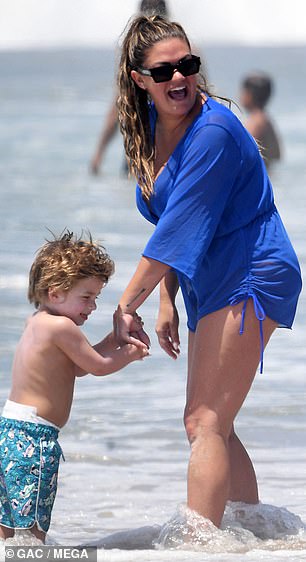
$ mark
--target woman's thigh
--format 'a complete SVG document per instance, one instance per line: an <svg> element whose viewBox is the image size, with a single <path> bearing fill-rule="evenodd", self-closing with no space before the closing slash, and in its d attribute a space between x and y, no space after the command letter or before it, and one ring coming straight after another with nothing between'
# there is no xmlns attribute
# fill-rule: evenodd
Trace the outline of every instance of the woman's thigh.
<svg viewBox="0 0 306 562"><path fill-rule="evenodd" d="M189 422L191 433L193 428L202 425L212 425L225 436L229 435L233 421L243 402L252 384L260 359L261 344L259 322L255 315L252 299L247 302L243 335L239 333L243 303L233 306L229 306L205 316L198 322L196 332L189 335L187 397L185 415L186 427ZM266 345L277 324L267 317L263 322L264 345Z"/></svg>

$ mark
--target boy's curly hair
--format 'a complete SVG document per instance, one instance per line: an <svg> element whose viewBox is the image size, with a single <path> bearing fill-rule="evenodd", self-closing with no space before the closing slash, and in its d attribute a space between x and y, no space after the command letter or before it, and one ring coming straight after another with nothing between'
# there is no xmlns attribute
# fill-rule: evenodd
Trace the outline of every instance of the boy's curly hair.
<svg viewBox="0 0 306 562"><path fill-rule="evenodd" d="M64 291L68 291L74 286L77 281L90 277L96 277L102 280L106 284L109 278L114 272L114 263L101 245L93 242L91 235L88 231L88 241L76 236L68 230L57 237L52 232L54 239L45 243L38 251L36 258L31 267L29 275L28 300L38 308L43 298L47 296L49 288L56 288Z"/></svg>

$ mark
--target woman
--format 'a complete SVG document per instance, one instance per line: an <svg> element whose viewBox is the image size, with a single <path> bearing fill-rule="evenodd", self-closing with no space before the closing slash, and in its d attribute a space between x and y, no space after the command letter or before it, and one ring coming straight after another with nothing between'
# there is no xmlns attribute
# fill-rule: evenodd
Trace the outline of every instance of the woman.
<svg viewBox="0 0 306 562"><path fill-rule="evenodd" d="M257 504L258 496L256 479L251 461L233 429L233 423L251 387L259 361L262 369L263 351L276 326L291 327L294 318L301 282L298 262L273 201L272 189L256 143L232 112L211 97L203 77L199 77L200 59L191 54L190 44L182 27L159 16L139 16L132 21L123 42L119 73L119 117L130 169L137 179L137 202L140 212L157 226L145 248L138 266L119 303L120 315L116 327L122 341L135 343L138 339L150 343L134 313L160 282L160 308L156 329L160 345L171 357L176 358L179 352L178 317L175 298L179 285L184 298L188 319L189 336L187 397L184 421L191 449L188 477L188 507L220 526L227 499Z"/></svg>

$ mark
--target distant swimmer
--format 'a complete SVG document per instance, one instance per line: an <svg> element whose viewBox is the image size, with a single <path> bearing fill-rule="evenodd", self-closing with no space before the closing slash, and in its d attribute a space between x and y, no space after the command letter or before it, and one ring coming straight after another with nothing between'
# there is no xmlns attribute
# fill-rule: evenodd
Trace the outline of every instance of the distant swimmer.
<svg viewBox="0 0 306 562"><path fill-rule="evenodd" d="M102 130L100 134L96 148L90 163L90 172L96 176L99 172L102 161L107 147L115 135L118 128L118 120L117 101L118 93L116 87L114 97L108 110ZM167 5L165 0L141 0L139 4L139 13L146 14L146 15L155 13L167 16L168 12ZM123 171L125 175L128 173L128 169L126 161L124 159Z"/></svg>
<svg viewBox="0 0 306 562"><path fill-rule="evenodd" d="M240 102L249 114L245 122L245 126L258 143L267 168L270 169L272 163L281 159L281 151L279 137L272 122L265 109L273 90L273 84L271 78L263 73L259 72L248 75L244 78L241 85L240 98Z"/></svg>

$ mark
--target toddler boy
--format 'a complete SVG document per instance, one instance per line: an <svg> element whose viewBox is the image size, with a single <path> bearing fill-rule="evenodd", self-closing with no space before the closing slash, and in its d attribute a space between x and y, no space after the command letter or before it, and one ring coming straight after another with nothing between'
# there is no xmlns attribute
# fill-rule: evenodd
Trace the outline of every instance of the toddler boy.
<svg viewBox="0 0 306 562"><path fill-rule="evenodd" d="M28 295L29 301L34 304L37 310L28 320L16 350L12 372L12 387L0 419L0 538L5 539L14 535L14 529L30 529L35 536L44 542L50 523L51 514L56 493L59 462L62 451L57 439L60 428L67 422L70 412L76 378L90 373L97 376L103 376L118 371L133 361L141 359L149 354L146 344L139 341L137 346L129 344L118 347L114 332L109 333L104 339L92 347L80 329L96 307L96 299L114 271L114 264L102 246L93 242L90 235L88 240L81 240L68 231L59 237L45 243L38 253L30 271ZM134 319L136 332L142 329L141 318L135 314Z"/></svg>

